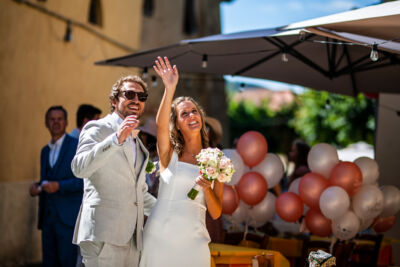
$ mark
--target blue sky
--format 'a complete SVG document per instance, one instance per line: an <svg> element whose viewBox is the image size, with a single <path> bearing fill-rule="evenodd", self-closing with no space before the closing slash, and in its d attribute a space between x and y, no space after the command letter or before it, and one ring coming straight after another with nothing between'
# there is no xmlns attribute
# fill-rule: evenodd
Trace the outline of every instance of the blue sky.
<svg viewBox="0 0 400 267"><path fill-rule="evenodd" d="M381 1L373 0L234 0L231 2L221 2L221 28L222 33L229 33L256 29L271 28L305 20L329 15L346 11L356 8L364 7L370 5L379 3ZM290 89L296 92L301 92L302 88L298 86L291 86L286 84L274 82L269 82L265 80L226 76L224 77L230 81L237 81L247 83L252 83L275 90Z"/></svg>

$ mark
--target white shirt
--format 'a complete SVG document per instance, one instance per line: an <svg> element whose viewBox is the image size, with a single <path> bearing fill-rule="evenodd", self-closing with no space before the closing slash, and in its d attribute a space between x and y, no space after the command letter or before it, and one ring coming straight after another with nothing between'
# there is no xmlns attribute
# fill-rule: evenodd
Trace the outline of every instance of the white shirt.
<svg viewBox="0 0 400 267"><path fill-rule="evenodd" d="M49 163L51 167L53 167L58 159L62 144L66 134L65 133L62 137L57 140L54 144L50 141L48 145L50 149L49 158Z"/></svg>
<svg viewBox="0 0 400 267"><path fill-rule="evenodd" d="M136 163L136 144L135 140L131 134L125 141L126 142L128 142L132 144L133 152L133 161L135 165ZM113 112L111 115L115 117L117 120L118 125L120 125L123 121L123 120L117 113ZM121 145L118 142L118 140L116 134L115 134L113 139L115 143Z"/></svg>

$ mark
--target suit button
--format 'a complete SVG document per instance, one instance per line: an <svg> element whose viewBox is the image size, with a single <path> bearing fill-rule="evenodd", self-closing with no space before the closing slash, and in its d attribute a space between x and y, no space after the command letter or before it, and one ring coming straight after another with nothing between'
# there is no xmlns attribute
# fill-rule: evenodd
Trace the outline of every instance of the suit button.
<svg viewBox="0 0 400 267"><path fill-rule="evenodd" d="M133 203L137 206L139 206L139 202L135 202Z"/></svg>

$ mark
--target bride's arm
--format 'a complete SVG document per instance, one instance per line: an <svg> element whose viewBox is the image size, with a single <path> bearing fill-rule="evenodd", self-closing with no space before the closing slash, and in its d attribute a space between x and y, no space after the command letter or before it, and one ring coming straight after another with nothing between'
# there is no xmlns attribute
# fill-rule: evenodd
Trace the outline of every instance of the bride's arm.
<svg viewBox="0 0 400 267"><path fill-rule="evenodd" d="M196 183L202 187L203 189L204 194L207 207L207 209L211 217L215 220L215 219L219 218L222 212L222 204L223 194L224 184L218 181L219 180L214 180L214 188L211 188L211 182L199 176L196 180Z"/></svg>
<svg viewBox="0 0 400 267"><path fill-rule="evenodd" d="M158 110L156 119L157 131L157 148L160 161L160 171L163 171L168 165L171 158L172 152L172 147L170 141L169 122L170 120L171 106L173 98L179 78L178 71L176 66L171 67L169 60L165 56L163 61L162 57L158 57L153 67L157 74L162 78L165 88L163 96Z"/></svg>

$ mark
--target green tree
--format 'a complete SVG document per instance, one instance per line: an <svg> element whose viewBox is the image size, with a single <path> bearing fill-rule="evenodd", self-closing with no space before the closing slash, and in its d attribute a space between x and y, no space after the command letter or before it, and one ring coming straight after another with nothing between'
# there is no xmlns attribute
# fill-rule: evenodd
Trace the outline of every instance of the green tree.
<svg viewBox="0 0 400 267"><path fill-rule="evenodd" d="M237 102L233 100L232 93L228 95L228 115L230 123L230 141L232 143L244 133L251 130L258 131L266 137L269 148L268 150L274 153L282 152L286 153L290 147L291 142L296 136L293 129L288 126L288 122L294 115L295 107L294 109L294 104L284 107L278 111L274 111L269 108L268 100L264 99L259 107L250 101L245 101Z"/></svg>
<svg viewBox="0 0 400 267"><path fill-rule="evenodd" d="M375 119L374 121L375 105L374 100L369 99L361 94L355 97L333 94L326 92L309 90L298 96L298 107L292 120L290 120L289 125L294 128L296 133L311 145L322 142L326 142L340 147L344 147L352 143L359 141L365 141L372 144L374 139Z"/></svg>

